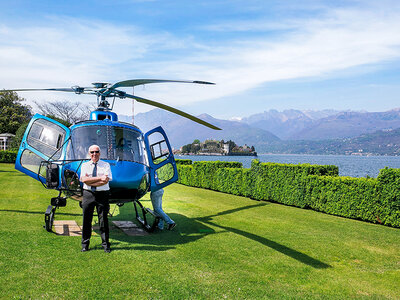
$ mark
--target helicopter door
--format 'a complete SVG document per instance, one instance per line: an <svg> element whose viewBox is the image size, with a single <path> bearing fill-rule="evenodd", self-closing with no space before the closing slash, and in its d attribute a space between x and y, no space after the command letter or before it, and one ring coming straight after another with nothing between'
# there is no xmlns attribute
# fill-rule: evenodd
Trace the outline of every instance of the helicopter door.
<svg viewBox="0 0 400 300"><path fill-rule="evenodd" d="M37 180L44 181L46 177L46 168L40 167L43 160L44 161L54 161L59 160L64 157L65 147L63 147L70 136L70 129L58 122L39 114L35 114L29 123L24 134L19 150L15 164L16 169Z"/></svg>
<svg viewBox="0 0 400 300"><path fill-rule="evenodd" d="M151 130L144 135L144 139L149 160L150 170L150 176L151 180L150 189L153 192L166 186L178 180L178 174L175 161L173 155L171 147L166 135L165 131L160 126Z"/></svg>

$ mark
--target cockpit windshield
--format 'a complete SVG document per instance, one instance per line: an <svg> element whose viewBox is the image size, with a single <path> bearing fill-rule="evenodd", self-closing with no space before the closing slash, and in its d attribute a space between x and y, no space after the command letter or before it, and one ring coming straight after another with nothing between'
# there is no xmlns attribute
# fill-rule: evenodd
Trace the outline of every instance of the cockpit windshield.
<svg viewBox="0 0 400 300"><path fill-rule="evenodd" d="M122 127L98 125L76 127L71 132L71 141L69 144L67 152L67 159L89 159L88 150L91 145L98 145L101 151L100 155L100 159L133 161L147 165L147 160L145 152L144 143L142 134L134 130L128 128Z"/></svg>

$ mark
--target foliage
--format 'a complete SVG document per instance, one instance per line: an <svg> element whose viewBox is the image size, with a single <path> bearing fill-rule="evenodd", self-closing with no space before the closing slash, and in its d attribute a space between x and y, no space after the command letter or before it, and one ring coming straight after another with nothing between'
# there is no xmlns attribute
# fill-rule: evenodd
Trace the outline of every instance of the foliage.
<svg viewBox="0 0 400 300"><path fill-rule="evenodd" d="M10 133L15 134L22 123L26 122L30 119L31 115L30 107L22 104L25 100L17 95L17 93L9 91L0 91L0 133Z"/></svg>
<svg viewBox="0 0 400 300"><path fill-rule="evenodd" d="M48 115L50 114L46 115L46 117L50 118L62 124L67 127L69 127L73 124L69 122L70 121L65 120L53 115Z"/></svg>
<svg viewBox="0 0 400 300"><path fill-rule="evenodd" d="M29 123L29 121L22 123L21 125L18 129L15 134L15 136L12 140L10 147L11 150L18 150L18 148L19 148L25 132L27 127Z"/></svg>
<svg viewBox="0 0 400 300"><path fill-rule="evenodd" d="M379 189L380 209L379 214L380 220L377 220L385 224L397 224L400 228L400 169L394 169L386 168L381 170L377 178L380 190Z"/></svg>
<svg viewBox="0 0 400 300"><path fill-rule="evenodd" d="M0 293L2 299L235 299L400 299L399 276L400 230L356 221L272 203L258 202L242 197L179 185L173 185L166 188L163 198L163 208L178 225L173 231L156 232L145 236L128 236L114 226L112 221L134 220L134 209L132 203L128 203L121 207L111 206L114 217L110 219L110 238L112 251L109 255L103 252L98 229L91 239L91 250L86 253L80 253L81 236L67 237L49 233L43 229L43 215L52 197L58 196L56 191L44 189L40 183L27 176L20 176L12 164L0 164L0 235L2 242L0 246ZM76 201L67 200L67 206L56 210L56 221L69 220L82 224L82 210ZM151 206L148 194L141 201L146 207ZM160 267L167 268L167 274L161 274ZM94 225L98 222L94 216Z"/></svg>
<svg viewBox="0 0 400 300"><path fill-rule="evenodd" d="M178 166L178 164L181 165L190 165L192 164L192 160L186 159L176 159L175 161Z"/></svg>
<svg viewBox="0 0 400 300"><path fill-rule="evenodd" d="M341 177L315 176L310 176L305 184L307 191L304 200L311 209L324 212L330 214L377 223L382 223L380 218L384 217L381 213L381 200L378 193L378 184L376 179ZM387 225L400 226L398 221L393 223L387 223Z"/></svg>
<svg viewBox="0 0 400 300"><path fill-rule="evenodd" d="M229 151L233 151L234 148L237 147L236 143L231 140L228 140L230 141L225 142L229 144Z"/></svg>
<svg viewBox="0 0 400 300"><path fill-rule="evenodd" d="M200 149L200 145L196 143L191 143L193 144L189 144L182 146L182 153L184 154L188 153L192 153L197 154Z"/></svg>
<svg viewBox="0 0 400 300"><path fill-rule="evenodd" d="M18 151L7 150L3 151L0 151L0 163L15 163Z"/></svg>
<svg viewBox="0 0 400 300"><path fill-rule="evenodd" d="M215 162L195 162L191 165L178 164L179 183L186 185L214 190L237 195L249 197L258 200L265 200L303 208L309 208L330 214L396 227L400 227L400 170L383 169L377 179L371 178L338 177L338 167L330 165L325 166L305 164L300 165L272 163L262 163L253 159L251 169L243 169L239 163Z"/></svg>

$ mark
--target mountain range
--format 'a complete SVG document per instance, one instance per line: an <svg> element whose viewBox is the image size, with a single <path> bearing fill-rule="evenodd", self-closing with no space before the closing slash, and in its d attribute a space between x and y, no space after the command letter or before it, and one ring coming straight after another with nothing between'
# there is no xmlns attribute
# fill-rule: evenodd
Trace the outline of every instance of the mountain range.
<svg viewBox="0 0 400 300"><path fill-rule="evenodd" d="M207 114L203 114L198 117L222 129L223 130L214 130L172 113L159 109L155 109L145 113L140 113L135 116L135 124L145 132L161 125L168 135L171 146L178 149L185 144L191 143L196 139L203 141L207 139L227 140L231 140L240 145L246 144L250 146L256 144L260 141L279 141L280 139L272 133L262 129L253 127L242 122L216 119ZM131 117L123 116L119 116L120 121L131 121Z"/></svg>
<svg viewBox="0 0 400 300"><path fill-rule="evenodd" d="M293 147L298 148L301 143L310 145L310 141L325 141L329 142L341 140L348 141L361 136L375 133L382 138L388 131L392 133L383 139L388 143L400 132L394 129L400 128L400 109L394 109L384 112L346 111L327 110L315 111L285 110L281 112L274 110L265 111L236 121L218 119L206 114L199 115L198 117L223 129L219 131L210 129L175 114L159 109L155 109L145 113L140 113L135 116L135 124L145 132L157 126L162 126L167 133L172 146L178 148L197 139L203 141L207 139L232 140L239 145L254 145L258 152L269 152L268 148L273 145L283 151L284 147ZM121 121L131 122L131 116L119 115Z"/></svg>

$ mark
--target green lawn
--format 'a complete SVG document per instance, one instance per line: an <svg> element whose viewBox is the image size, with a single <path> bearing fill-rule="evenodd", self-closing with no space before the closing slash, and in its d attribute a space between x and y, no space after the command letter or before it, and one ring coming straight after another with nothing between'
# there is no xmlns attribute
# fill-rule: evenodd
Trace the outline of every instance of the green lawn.
<svg viewBox="0 0 400 300"><path fill-rule="evenodd" d="M133 298L184 299L322 298L344 299L349 298L377 298L400 299L400 230L267 202L259 202L246 198L174 184L166 189L164 200L164 209L179 225L173 230L141 237L130 237L113 228L110 233L113 252L107 254L102 251L99 236L93 237L91 245L94 249L86 253L80 253L80 237L65 237L46 232L43 228L45 210L55 192L46 190L36 181L14 170L11 164L0 164L0 297L6 299L12 298L115 299ZM56 219L75 220L81 225L81 210L77 202L69 200L66 207L57 212ZM129 203L117 210L116 220L133 220L133 205ZM145 206L152 207L147 195L144 202Z"/></svg>

